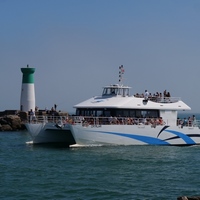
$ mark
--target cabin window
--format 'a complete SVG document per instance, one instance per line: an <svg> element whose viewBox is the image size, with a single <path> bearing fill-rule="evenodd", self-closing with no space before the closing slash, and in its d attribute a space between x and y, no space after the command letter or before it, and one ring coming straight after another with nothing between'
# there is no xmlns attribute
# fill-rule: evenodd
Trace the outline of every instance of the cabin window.
<svg viewBox="0 0 200 200"><path fill-rule="evenodd" d="M136 110L135 117L140 118L141 116L141 110Z"/></svg>
<svg viewBox="0 0 200 200"><path fill-rule="evenodd" d="M135 115L135 111L134 110L130 110L129 113L130 114L126 116L134 117Z"/></svg>
<svg viewBox="0 0 200 200"><path fill-rule="evenodd" d="M118 88L104 88L102 96L103 95L115 95L120 94L120 89Z"/></svg>
<svg viewBox="0 0 200 200"><path fill-rule="evenodd" d="M108 88L104 88L103 93L103 95L108 95Z"/></svg>
<svg viewBox="0 0 200 200"><path fill-rule="evenodd" d="M123 116L123 110L116 110L116 114L113 116L118 116L116 117L120 116Z"/></svg>
<svg viewBox="0 0 200 200"><path fill-rule="evenodd" d="M159 117L159 111L157 110L142 110L136 109L138 110L132 109L133 110L127 109L106 109L102 108L96 109L92 108L94 109L77 109L76 111L76 115L87 116L103 116L108 117L113 116L119 117L117 116L126 117L133 117L141 118L145 117L146 118L150 118L154 117L155 118Z"/></svg>
<svg viewBox="0 0 200 200"><path fill-rule="evenodd" d="M128 88L124 88L123 91L123 96L129 96L129 89Z"/></svg>
<svg viewBox="0 0 200 200"><path fill-rule="evenodd" d="M76 115L83 116L85 115L84 110L81 110L77 109L76 111Z"/></svg>
<svg viewBox="0 0 200 200"><path fill-rule="evenodd" d="M124 110L123 115L124 116L129 116L129 111L128 110Z"/></svg>
<svg viewBox="0 0 200 200"><path fill-rule="evenodd" d="M114 88L111 88L111 94L117 94L114 92L116 92Z"/></svg>
<svg viewBox="0 0 200 200"><path fill-rule="evenodd" d="M102 116L103 115L103 111L101 110L97 110L95 116Z"/></svg>
<svg viewBox="0 0 200 200"><path fill-rule="evenodd" d="M109 94L113 95L117 95L118 93L118 88L111 88L110 91L111 89L111 93Z"/></svg>
<svg viewBox="0 0 200 200"><path fill-rule="evenodd" d="M135 117L141 118L145 117L143 118L149 118L154 117L155 118L159 117L159 113L158 110L136 110L135 113Z"/></svg>
<svg viewBox="0 0 200 200"><path fill-rule="evenodd" d="M105 110L104 113L105 118L106 117L110 117L111 115L110 111L109 110Z"/></svg>
<svg viewBox="0 0 200 200"><path fill-rule="evenodd" d="M126 96L126 91L127 90L123 89L123 96Z"/></svg>

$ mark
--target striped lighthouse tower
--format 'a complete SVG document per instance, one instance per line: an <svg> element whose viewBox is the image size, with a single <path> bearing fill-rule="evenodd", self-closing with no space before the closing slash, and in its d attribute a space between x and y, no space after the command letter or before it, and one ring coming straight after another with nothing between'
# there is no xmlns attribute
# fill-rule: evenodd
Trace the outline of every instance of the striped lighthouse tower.
<svg viewBox="0 0 200 200"><path fill-rule="evenodd" d="M23 73L22 82L21 98L20 103L20 110L26 112L30 111L32 109L34 112L35 110L35 95L34 80L34 76L35 68L29 68L28 64L27 67L28 68L21 68L21 72Z"/></svg>

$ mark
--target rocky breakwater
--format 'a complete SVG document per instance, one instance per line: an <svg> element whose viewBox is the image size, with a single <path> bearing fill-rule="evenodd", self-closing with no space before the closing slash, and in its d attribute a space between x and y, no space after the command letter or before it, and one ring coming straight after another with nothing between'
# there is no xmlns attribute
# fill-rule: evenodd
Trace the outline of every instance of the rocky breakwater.
<svg viewBox="0 0 200 200"><path fill-rule="evenodd" d="M29 118L28 114L27 112L23 112L16 110L6 110L2 112L0 112L0 131L11 131L24 130L26 129L25 124ZM41 111L36 112L36 120L40 118L40 119L45 116L46 117L57 117L68 116L68 113L66 112L60 112L62 111L56 112L47 112L43 110L39 110Z"/></svg>
<svg viewBox="0 0 200 200"><path fill-rule="evenodd" d="M23 117L19 113L17 114L11 114L1 115L0 118L0 131L12 131L23 130L27 128L25 127Z"/></svg>

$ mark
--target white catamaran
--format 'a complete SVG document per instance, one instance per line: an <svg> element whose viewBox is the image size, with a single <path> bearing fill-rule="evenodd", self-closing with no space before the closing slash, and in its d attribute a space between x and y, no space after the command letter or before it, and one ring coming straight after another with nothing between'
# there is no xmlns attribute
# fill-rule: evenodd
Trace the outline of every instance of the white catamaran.
<svg viewBox="0 0 200 200"><path fill-rule="evenodd" d="M36 119L34 123L27 123L26 126L32 138L34 143L64 142L70 145L76 144L79 145L195 145L200 144L200 133L199 122L194 117L187 120L185 119L178 119L178 111L191 110L191 108L183 102L180 98L172 97L167 93L154 95L150 95L147 91L144 95L130 95L130 91L131 87L122 85L122 76L124 73L124 69L122 65L119 68L119 83L103 87L103 92L101 96L96 96L74 106L76 109L76 115L74 116L60 117L60 121L44 118L46 119L37 121Z"/></svg>
<svg viewBox="0 0 200 200"><path fill-rule="evenodd" d="M178 119L178 111L185 110L191 110L191 108L183 102L180 98L172 97L168 94L161 95L159 94L152 96L146 91L146 95L130 95L130 87L121 85L121 81L124 70L123 66L119 66L119 84L104 86L102 95L93 97L85 101L74 106L76 109L76 119L74 124L70 124L69 126L76 144L84 145L99 144L103 145L107 144L122 145L193 145L200 144L200 130L198 121L194 118L187 120L189 121Z"/></svg>

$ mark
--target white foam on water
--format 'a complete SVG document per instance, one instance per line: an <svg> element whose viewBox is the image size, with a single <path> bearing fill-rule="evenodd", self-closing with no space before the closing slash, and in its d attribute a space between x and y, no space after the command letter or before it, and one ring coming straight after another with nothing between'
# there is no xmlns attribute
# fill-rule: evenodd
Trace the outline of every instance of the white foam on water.
<svg viewBox="0 0 200 200"><path fill-rule="evenodd" d="M102 145L97 144L95 145L96 144L85 145L76 144L68 146L71 148L76 148L89 147L95 147L104 146Z"/></svg>
<svg viewBox="0 0 200 200"><path fill-rule="evenodd" d="M27 142L25 143L27 144L33 144L33 141L29 141Z"/></svg>

